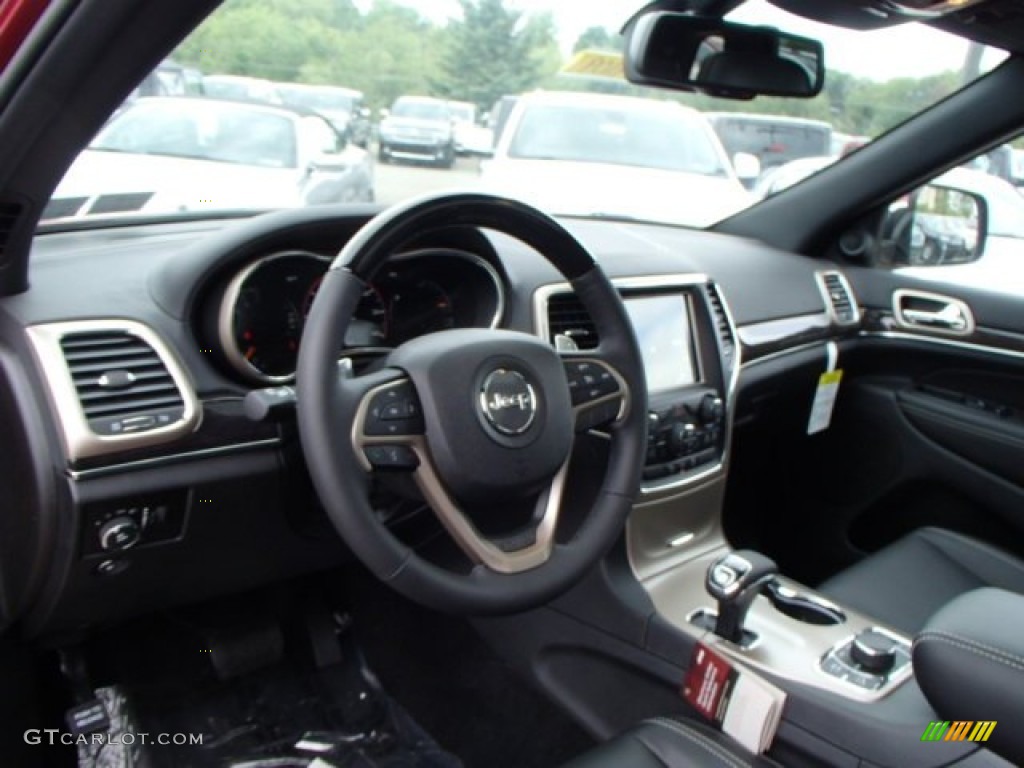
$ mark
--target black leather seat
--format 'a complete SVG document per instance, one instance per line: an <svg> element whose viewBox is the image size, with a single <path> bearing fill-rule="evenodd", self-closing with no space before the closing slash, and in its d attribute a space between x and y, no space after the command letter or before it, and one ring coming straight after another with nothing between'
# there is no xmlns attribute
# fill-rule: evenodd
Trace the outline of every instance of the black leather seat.
<svg viewBox="0 0 1024 768"><path fill-rule="evenodd" d="M919 631L931 615L956 597L977 588L990 586L1024 594L1024 561L997 548L968 537L938 528L924 528L913 532L823 583L818 589L844 606L855 609L912 635Z"/></svg>
<svg viewBox="0 0 1024 768"><path fill-rule="evenodd" d="M778 768L778 764L760 756L753 756L728 737L703 725L664 718L658 718L643 722L613 739L566 764L563 768Z"/></svg>

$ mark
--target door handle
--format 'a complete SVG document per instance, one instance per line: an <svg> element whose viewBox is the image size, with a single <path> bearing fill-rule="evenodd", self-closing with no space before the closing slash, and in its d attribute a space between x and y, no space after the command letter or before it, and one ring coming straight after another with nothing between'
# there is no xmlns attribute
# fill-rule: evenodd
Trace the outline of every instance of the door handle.
<svg viewBox="0 0 1024 768"><path fill-rule="evenodd" d="M973 316L968 306L962 301L941 295L918 291L900 290L894 293L894 313L897 323L906 327L925 329L963 335L971 334L975 327Z"/></svg>

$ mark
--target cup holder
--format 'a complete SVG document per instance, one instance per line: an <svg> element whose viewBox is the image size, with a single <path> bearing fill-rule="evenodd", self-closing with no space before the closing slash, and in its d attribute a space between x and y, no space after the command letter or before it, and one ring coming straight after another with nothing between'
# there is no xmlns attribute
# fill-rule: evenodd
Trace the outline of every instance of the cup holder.
<svg viewBox="0 0 1024 768"><path fill-rule="evenodd" d="M840 608L826 601L811 595L798 592L774 580L766 586L763 593L778 611L796 620L813 625L837 625L845 622L846 616Z"/></svg>

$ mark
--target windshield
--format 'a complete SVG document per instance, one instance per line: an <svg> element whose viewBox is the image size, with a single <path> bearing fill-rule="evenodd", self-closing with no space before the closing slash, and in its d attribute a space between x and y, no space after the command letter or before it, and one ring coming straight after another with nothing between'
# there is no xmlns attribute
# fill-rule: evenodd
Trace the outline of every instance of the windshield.
<svg viewBox="0 0 1024 768"><path fill-rule="evenodd" d="M113 119L90 145L90 149L140 155L152 155L274 168L294 167L296 162L294 124L288 117L210 101L186 102L182 100L168 99L154 102L140 101Z"/></svg>
<svg viewBox="0 0 1024 768"><path fill-rule="evenodd" d="M148 201L122 215L268 208L365 201L389 205L426 192L471 188L517 197L554 214L622 217L692 227L706 227L820 170L939 101L996 65L1005 54L912 22L872 32L816 24L784 12L765 0L748 0L728 17L740 23L771 26L822 41L825 49L825 87L815 99L758 98L742 101L632 86L623 77L621 26L644 4L639 0L436 0L226 0L163 62L163 71L188 72L190 87L137 89L69 170L45 216L84 216L96 211L80 201L113 198ZM323 160L323 137L295 131L285 111L229 111L217 97L310 109L333 115L337 158ZM238 168L296 168L296 177L287 184L227 184L190 164L195 160L217 161ZM1024 183L1024 161L1006 145L1007 162L987 167L1012 184ZM165 158L160 168L122 162L124 154ZM143 93L182 103L144 106ZM301 173L312 157L320 157L315 174Z"/></svg>
<svg viewBox="0 0 1024 768"><path fill-rule="evenodd" d="M632 105L616 109L580 106L536 105L525 108L515 131L508 154L513 158L610 164L711 175L725 175L722 158L715 149L712 137L697 120L689 120L682 109L644 110Z"/></svg>

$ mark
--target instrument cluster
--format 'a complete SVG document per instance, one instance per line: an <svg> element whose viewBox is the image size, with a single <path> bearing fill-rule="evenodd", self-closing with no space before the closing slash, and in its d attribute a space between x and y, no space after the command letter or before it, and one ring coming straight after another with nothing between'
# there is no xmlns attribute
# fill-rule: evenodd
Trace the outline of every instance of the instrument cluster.
<svg viewBox="0 0 1024 768"><path fill-rule="evenodd" d="M428 249L396 254L382 267L364 292L346 334L346 349L354 353L383 353L415 337L452 328L497 327L505 304L502 281L491 263L472 253L450 249ZM293 380L305 322L331 258L311 252L295 250L272 253L249 263L230 277L220 295L215 321L218 346L226 363L249 382L264 384L286 383Z"/></svg>

